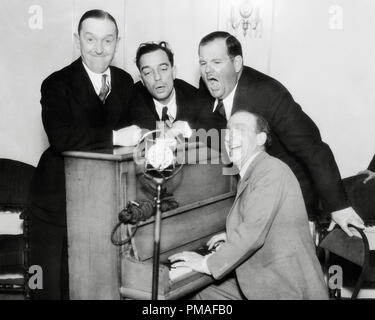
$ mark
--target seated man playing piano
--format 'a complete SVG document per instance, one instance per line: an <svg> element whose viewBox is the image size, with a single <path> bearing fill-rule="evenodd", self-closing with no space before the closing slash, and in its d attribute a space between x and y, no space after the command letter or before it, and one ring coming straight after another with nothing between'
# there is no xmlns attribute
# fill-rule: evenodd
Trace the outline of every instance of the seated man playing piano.
<svg viewBox="0 0 375 320"><path fill-rule="evenodd" d="M181 252L168 257L175 268L188 267L198 272L209 274L219 281L199 292L196 297L202 299L326 299L328 295L321 268L315 253L315 248L310 234L305 205L298 181L288 166L265 152L265 146L268 141L269 128L267 122L260 116L243 110L232 115L228 122L225 143L230 159L239 170L241 178L234 203L229 213L226 224L226 233L216 235L209 240L208 245L210 249L219 242L224 241L213 253L203 256L193 252Z"/></svg>
<svg viewBox="0 0 375 320"><path fill-rule="evenodd" d="M142 43L139 47L136 54L136 65L140 72L141 80L134 85L133 92L130 103L129 117L133 123L143 129L156 130L156 121L164 121L170 127L183 130L186 122L192 128L195 121L195 102L197 91L195 87L180 79L175 79L176 71L173 54L166 42L155 43L151 42L147 43Z"/></svg>

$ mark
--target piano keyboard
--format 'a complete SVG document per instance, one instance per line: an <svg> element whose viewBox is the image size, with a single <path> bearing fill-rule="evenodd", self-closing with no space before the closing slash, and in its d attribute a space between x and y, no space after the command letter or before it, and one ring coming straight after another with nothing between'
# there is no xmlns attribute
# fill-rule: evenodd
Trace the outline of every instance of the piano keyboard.
<svg viewBox="0 0 375 320"><path fill-rule="evenodd" d="M180 279L184 278L189 275L194 273L195 271L188 267L183 267L179 266L181 267L171 268L170 267L169 273L169 277L170 281L175 282L179 281Z"/></svg>
<svg viewBox="0 0 375 320"><path fill-rule="evenodd" d="M179 281L180 279L184 278L189 275L194 273L195 271L188 267L172 267L172 262L168 262L164 264L169 268L169 275L170 281L175 282ZM216 251L217 246L218 248L219 242L213 249L209 250L208 251L208 246L203 246L193 251L195 252L203 256L204 256Z"/></svg>

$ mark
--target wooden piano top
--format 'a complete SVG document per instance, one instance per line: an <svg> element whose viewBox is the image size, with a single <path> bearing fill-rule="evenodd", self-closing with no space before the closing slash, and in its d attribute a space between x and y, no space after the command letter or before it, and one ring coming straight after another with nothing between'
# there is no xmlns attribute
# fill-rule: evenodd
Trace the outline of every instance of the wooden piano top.
<svg viewBox="0 0 375 320"><path fill-rule="evenodd" d="M66 157L76 158L91 159L99 160L116 161L129 161L133 160L133 153L136 147L119 147L117 146L111 149L101 149L89 151L68 151L61 153ZM178 150L184 149L190 152L197 149L208 149L203 143L190 142L178 148ZM207 159L219 157L219 152L211 149L207 155Z"/></svg>
<svg viewBox="0 0 375 320"><path fill-rule="evenodd" d="M133 159L133 153L134 147L115 147L112 149L105 149L89 151L68 151L61 153L66 157L78 158L93 159L101 160L118 161L124 161Z"/></svg>

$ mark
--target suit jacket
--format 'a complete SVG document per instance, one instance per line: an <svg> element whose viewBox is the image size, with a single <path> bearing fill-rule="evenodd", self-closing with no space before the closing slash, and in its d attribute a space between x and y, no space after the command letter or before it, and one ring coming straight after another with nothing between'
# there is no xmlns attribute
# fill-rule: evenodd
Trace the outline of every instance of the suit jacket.
<svg viewBox="0 0 375 320"><path fill-rule="evenodd" d="M130 75L121 69L114 67L110 67L111 73L111 91L103 105L96 93L82 62L80 57L70 65L52 74L43 81L41 88L42 121L51 146L42 154L31 185L30 196L31 213L45 221L61 225L66 224L66 204L64 162L61 153L70 150L86 151L113 147L112 142L112 130L121 128L128 124L127 113L127 106L133 81Z"/></svg>
<svg viewBox="0 0 375 320"><path fill-rule="evenodd" d="M347 206L347 198L341 181L341 177L331 149L322 141L319 130L312 120L303 112L301 108L294 100L286 88L276 80L254 69L245 66L238 83L233 102L232 114L239 110L245 110L262 115L270 123L272 144L267 151L271 155L276 157L287 163L296 176L301 186L310 219L316 218L318 195L323 207L326 211L333 211L341 209ZM200 90L200 113L198 117L201 122L200 126L206 128L214 128L221 129L227 124L218 114L212 112L214 100L209 94L207 89L201 81Z"/></svg>
<svg viewBox="0 0 375 320"><path fill-rule="evenodd" d="M151 95L141 81L139 81L134 86L133 94L131 98L129 113L129 117L134 125L138 125L139 127L151 130L155 130L156 126L156 121L160 121L153 99ZM194 126L196 114L196 98L198 90L195 87L184 81L179 79L174 79L174 85L176 96L177 112L175 120L180 120L187 121L192 128Z"/></svg>
<svg viewBox="0 0 375 320"><path fill-rule="evenodd" d="M370 170L374 172L375 172L375 154L369 165L368 170Z"/></svg>
<svg viewBox="0 0 375 320"><path fill-rule="evenodd" d="M303 197L297 180L289 167L279 160L269 155L265 152L261 152L253 160L239 184L235 200L226 221L227 240L216 253L209 257L207 261L209 269L216 279L220 279L235 269L239 285L244 295L249 299L327 299L327 289L325 285L322 271L315 253L315 249L309 228Z"/></svg>

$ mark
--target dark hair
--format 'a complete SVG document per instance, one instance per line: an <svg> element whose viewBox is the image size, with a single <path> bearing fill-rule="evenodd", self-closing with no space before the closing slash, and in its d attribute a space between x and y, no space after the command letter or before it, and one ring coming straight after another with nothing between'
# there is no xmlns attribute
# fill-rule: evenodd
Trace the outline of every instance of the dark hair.
<svg viewBox="0 0 375 320"><path fill-rule="evenodd" d="M255 113L250 113L253 114L256 119L256 133L260 133L264 132L266 134L267 138L265 144L264 143L265 148L267 148L271 146L271 131L268 122L264 117L259 114Z"/></svg>
<svg viewBox="0 0 375 320"><path fill-rule="evenodd" d="M166 53L167 57L173 67L174 63L174 56L167 42L163 41L162 41L158 43L154 42L141 43L137 50L136 54L136 58L135 61L138 69L140 69L140 58L145 54L153 52L159 50L161 50Z"/></svg>
<svg viewBox="0 0 375 320"><path fill-rule="evenodd" d="M105 11L97 9L92 9L94 10L90 10L84 13L81 18L78 25L78 35L79 35L82 28L82 24L84 20L91 18L102 19L107 19L113 22L116 28L116 36L118 36L119 30L118 32L118 27L116 21L113 16L109 13Z"/></svg>
<svg viewBox="0 0 375 320"><path fill-rule="evenodd" d="M223 39L226 41L227 51L228 55L232 58L233 58L237 56L241 56L242 58L242 47L240 42L234 36L227 32L223 31L216 31L209 34L202 38L199 44L199 48L204 45L217 39Z"/></svg>

